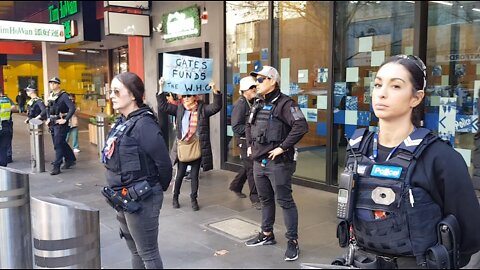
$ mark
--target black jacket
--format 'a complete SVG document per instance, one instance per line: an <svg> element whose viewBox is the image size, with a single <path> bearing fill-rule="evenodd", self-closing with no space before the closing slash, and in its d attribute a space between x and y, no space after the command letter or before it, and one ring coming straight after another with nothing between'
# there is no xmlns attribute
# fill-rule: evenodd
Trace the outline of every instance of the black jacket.
<svg viewBox="0 0 480 270"><path fill-rule="evenodd" d="M249 115L250 109L251 106L244 96L242 95L237 101L234 105L233 108L231 118L232 129L234 133L235 136L239 138L245 138L246 121L247 121Z"/></svg>
<svg viewBox="0 0 480 270"><path fill-rule="evenodd" d="M264 104L270 104L274 100L277 105L273 111L273 116L281 120L288 128L290 130L286 136L283 142L275 144L264 144L254 143L251 134L251 129L252 125L247 122L246 127L246 137L248 146L251 147L252 153L252 159L257 160L264 158L268 155L268 152L278 147L280 147L285 150L285 153L293 158L294 150L294 145L299 142L308 131L308 125L296 102L288 96L280 92L280 88L266 95L265 98ZM252 107L256 106L255 102ZM277 98L278 94L281 96Z"/></svg>
<svg viewBox="0 0 480 270"><path fill-rule="evenodd" d="M461 230L460 262L461 266L466 265L472 254L480 251L480 233L477 231L480 227L480 208L479 203L474 191L468 169L462 156L448 144L440 141L436 141L425 150L419 158L412 175L412 185L427 190L437 204L441 207L444 217L452 213L458 220ZM370 156L373 152L371 143L367 156ZM379 145L379 158L382 151L386 152ZM384 156L388 155L388 151Z"/></svg>
<svg viewBox="0 0 480 270"><path fill-rule="evenodd" d="M145 154L152 163L153 161L158 172L158 181L162 186L165 191L168 187L172 177L172 168L170 159L168 154L168 150L164 140L159 126L154 117L150 117L144 116L137 120L129 133L124 135L125 136L131 137L127 140L131 143L135 142L138 147L136 147L140 156ZM106 174L106 179L109 186L113 188L126 186L126 183L122 182L120 175L107 169ZM128 115L127 119L123 117L120 119L121 123L132 117L146 112L150 110L150 107L144 106L133 112ZM120 151L119 149L115 149L115 151ZM128 183L130 185L133 183Z"/></svg>
<svg viewBox="0 0 480 270"><path fill-rule="evenodd" d="M209 117L219 112L222 107L222 93L218 94L214 94L214 99L212 104L206 104L199 100L198 110L198 114L197 135L198 133L201 149L202 160L201 162L203 170L206 171L213 169L213 158L210 140ZM167 102L165 93L161 93L163 94L157 95L157 99L159 112L164 112L176 116L177 135L177 139L181 139L182 129L182 120L185 110L183 105L178 106Z"/></svg>

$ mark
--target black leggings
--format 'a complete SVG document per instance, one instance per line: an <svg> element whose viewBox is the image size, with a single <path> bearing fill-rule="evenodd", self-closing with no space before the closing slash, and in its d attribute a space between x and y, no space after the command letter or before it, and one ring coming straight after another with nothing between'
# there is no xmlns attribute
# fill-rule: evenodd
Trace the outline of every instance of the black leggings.
<svg viewBox="0 0 480 270"><path fill-rule="evenodd" d="M201 163L201 158L190 162L182 162L178 161L177 166L177 172L174 189L174 197L179 197L180 191L183 179L186 173L187 167L189 164L191 167L190 175L191 179L191 193L190 197L195 200L198 196L199 178L199 174Z"/></svg>

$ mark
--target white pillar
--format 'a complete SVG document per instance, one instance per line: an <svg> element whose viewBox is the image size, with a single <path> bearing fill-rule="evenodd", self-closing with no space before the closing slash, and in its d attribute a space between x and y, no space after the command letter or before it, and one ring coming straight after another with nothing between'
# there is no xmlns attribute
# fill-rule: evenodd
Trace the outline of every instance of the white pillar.
<svg viewBox="0 0 480 270"><path fill-rule="evenodd" d="M43 75L44 97L45 101L48 98L50 89L49 88L49 84L48 82L51 77L59 77L59 62L58 49L58 45L53 44L45 42L42 42L42 61Z"/></svg>

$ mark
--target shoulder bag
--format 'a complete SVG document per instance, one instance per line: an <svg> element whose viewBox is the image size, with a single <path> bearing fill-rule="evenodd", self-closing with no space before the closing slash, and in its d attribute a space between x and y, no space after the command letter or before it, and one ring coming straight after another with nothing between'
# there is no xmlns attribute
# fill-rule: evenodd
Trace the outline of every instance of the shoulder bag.
<svg viewBox="0 0 480 270"><path fill-rule="evenodd" d="M178 160L181 162L188 162L196 160L200 158L201 156L201 150L200 146L199 137L195 135L191 137L189 141L177 140L177 146Z"/></svg>

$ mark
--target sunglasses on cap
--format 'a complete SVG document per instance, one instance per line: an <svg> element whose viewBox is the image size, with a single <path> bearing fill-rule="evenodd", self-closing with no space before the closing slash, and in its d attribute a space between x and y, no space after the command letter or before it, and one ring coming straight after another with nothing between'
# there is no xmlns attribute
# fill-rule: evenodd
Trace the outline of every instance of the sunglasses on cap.
<svg viewBox="0 0 480 270"><path fill-rule="evenodd" d="M264 83L262 82L266 79L271 79L267 77L259 77L255 79L257 80L256 81L259 83Z"/></svg>

